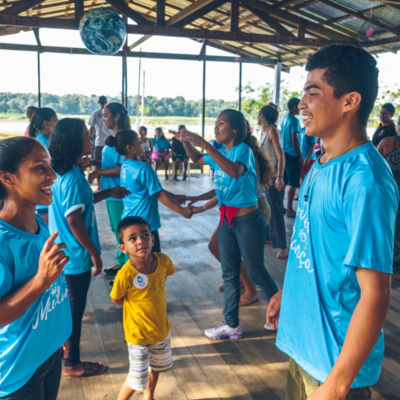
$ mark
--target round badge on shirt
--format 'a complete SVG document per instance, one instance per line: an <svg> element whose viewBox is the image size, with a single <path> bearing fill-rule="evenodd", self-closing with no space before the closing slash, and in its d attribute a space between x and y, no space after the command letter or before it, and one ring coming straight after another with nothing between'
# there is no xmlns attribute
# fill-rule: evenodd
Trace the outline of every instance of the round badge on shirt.
<svg viewBox="0 0 400 400"><path fill-rule="evenodd" d="M148 284L148 277L144 274L140 274L136 275L133 282L135 287L139 289L141 289L145 288Z"/></svg>

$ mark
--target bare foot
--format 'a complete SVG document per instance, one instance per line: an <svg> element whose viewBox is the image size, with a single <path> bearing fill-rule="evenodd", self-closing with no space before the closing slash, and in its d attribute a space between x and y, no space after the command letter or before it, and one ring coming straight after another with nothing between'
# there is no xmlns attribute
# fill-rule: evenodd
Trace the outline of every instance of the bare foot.
<svg viewBox="0 0 400 400"><path fill-rule="evenodd" d="M288 255L287 250L285 249L280 249L277 254L276 258L279 259L287 259Z"/></svg>
<svg viewBox="0 0 400 400"><path fill-rule="evenodd" d="M241 297L239 301L239 306L247 306L259 300L258 294L255 292L245 292Z"/></svg>

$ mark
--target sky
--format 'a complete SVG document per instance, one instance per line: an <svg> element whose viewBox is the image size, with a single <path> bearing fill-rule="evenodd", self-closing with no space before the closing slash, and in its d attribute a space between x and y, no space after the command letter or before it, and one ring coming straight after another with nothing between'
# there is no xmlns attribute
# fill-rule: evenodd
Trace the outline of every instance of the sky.
<svg viewBox="0 0 400 400"><path fill-rule="evenodd" d="M119 96L121 91L122 61L120 57L87 55L42 53L41 58L41 91L59 95L67 94L102 95ZM186 99L197 100L202 98L202 62L147 59L142 59L141 67L145 74L145 83L144 94L159 97L171 97L182 96ZM37 56L35 52L6 51L0 49L0 92L37 93ZM211 99L238 100L237 88L239 83L239 65L235 63L207 62L206 71L207 75L206 98ZM165 37L152 37L133 50L138 51L198 54L201 48L201 44L189 39ZM385 53L378 57L378 66L380 70L380 93L389 90L397 90L400 84L400 76L397 69L400 64L400 54ZM69 47L84 47L78 31L51 29L41 28L40 33L42 45ZM250 84L255 88L274 82L274 70L260 65L243 63L242 72L242 85ZM282 73L282 79L291 91L301 91L306 79L306 73L302 67L291 68L290 74ZM128 58L128 95L138 94L139 59ZM0 43L36 44L33 32L23 32L15 35L1 36ZM207 46L207 55L232 55ZM129 34L128 45L132 44L142 36ZM140 92L142 93L143 76L142 74Z"/></svg>

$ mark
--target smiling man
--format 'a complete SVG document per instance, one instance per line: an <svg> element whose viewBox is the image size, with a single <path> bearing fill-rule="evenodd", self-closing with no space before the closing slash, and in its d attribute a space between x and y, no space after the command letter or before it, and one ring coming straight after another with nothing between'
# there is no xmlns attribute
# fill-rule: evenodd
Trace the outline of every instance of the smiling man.
<svg viewBox="0 0 400 400"><path fill-rule="evenodd" d="M367 137L366 124L378 92L378 72L375 59L363 49L351 46L330 46L310 56L306 68L308 75L299 107L302 112L307 135L321 137L325 150L306 177L301 190L283 289L269 301L266 322L276 326L280 321L276 345L290 357L287 391L287 400L338 400L354 398L365 400L371 398L370 386L378 381L384 350L382 327L390 304L390 276L392 269L394 233L398 200L398 191L388 166Z"/></svg>
<svg viewBox="0 0 400 400"><path fill-rule="evenodd" d="M396 129L394 123L392 119L395 111L395 108L392 103L387 103L382 106L380 113L381 122L376 130L373 135L372 142L377 147L381 140L387 137L396 137Z"/></svg>

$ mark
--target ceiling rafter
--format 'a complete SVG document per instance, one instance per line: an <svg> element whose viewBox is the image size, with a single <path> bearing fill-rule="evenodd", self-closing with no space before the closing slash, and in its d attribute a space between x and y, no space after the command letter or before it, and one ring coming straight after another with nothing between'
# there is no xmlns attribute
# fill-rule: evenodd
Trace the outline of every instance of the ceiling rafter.
<svg viewBox="0 0 400 400"><path fill-rule="evenodd" d="M143 25L148 25L152 24L149 22L147 18L145 18L139 13L135 11L131 8L125 4L126 3L122 0L107 0L107 2L117 9L119 11L137 23Z"/></svg>
<svg viewBox="0 0 400 400"><path fill-rule="evenodd" d="M1 12L7 14L16 15L26 11L35 6L45 1L46 0L23 0L25 1L18 2L7 8Z"/></svg>

